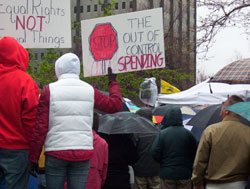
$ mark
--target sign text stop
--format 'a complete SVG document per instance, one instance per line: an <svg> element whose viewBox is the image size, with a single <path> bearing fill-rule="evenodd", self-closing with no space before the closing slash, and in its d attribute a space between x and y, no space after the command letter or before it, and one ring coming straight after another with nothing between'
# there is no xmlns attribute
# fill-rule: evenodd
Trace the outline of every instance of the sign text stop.
<svg viewBox="0 0 250 189"><path fill-rule="evenodd" d="M104 24L97 24L93 30L89 38L90 48L90 50L93 56L96 61L101 60L108 60L112 58L118 47L117 33L113 27L111 23L106 23Z"/></svg>

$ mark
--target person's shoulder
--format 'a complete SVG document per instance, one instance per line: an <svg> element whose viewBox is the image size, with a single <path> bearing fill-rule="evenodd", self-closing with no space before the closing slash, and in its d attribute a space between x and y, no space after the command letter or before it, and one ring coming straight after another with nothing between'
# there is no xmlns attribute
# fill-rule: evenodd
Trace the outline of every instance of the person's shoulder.
<svg viewBox="0 0 250 189"><path fill-rule="evenodd" d="M237 125L235 126L239 126L243 128L244 129L249 130L250 128L250 122L246 119L243 118L242 120L241 117L236 117L238 118L231 118L232 120L230 124L234 126Z"/></svg>
<svg viewBox="0 0 250 189"><path fill-rule="evenodd" d="M37 86L37 85L34 79L27 73L21 70L19 70L17 69L14 73L14 77L19 78L24 83L28 86L27 84L31 84Z"/></svg>
<svg viewBox="0 0 250 189"><path fill-rule="evenodd" d="M82 83L82 84L90 87L94 87L91 85L87 82L80 79L78 81Z"/></svg>
<svg viewBox="0 0 250 189"><path fill-rule="evenodd" d="M250 126L242 123L240 122L238 122L236 126L236 129L242 133L245 133L242 135L248 135L249 136L250 132ZM249 138L250 140L250 137L247 138Z"/></svg>
<svg viewBox="0 0 250 189"><path fill-rule="evenodd" d="M163 128L162 130L160 130L161 135L163 133L169 132L170 128L169 130L169 127L165 127L167 128Z"/></svg>
<svg viewBox="0 0 250 189"><path fill-rule="evenodd" d="M221 132L220 131L224 130L225 126L225 123L221 122L217 122L219 123L215 123L208 126L204 129L203 134L204 135L208 136L212 136L217 134Z"/></svg>
<svg viewBox="0 0 250 189"><path fill-rule="evenodd" d="M163 129L160 131L161 136L162 135L166 135L172 132L173 132L173 128L172 127L168 127Z"/></svg>
<svg viewBox="0 0 250 189"><path fill-rule="evenodd" d="M222 121L212 124L208 125L205 130L209 130L208 131L216 129L221 127L225 125L226 124Z"/></svg>
<svg viewBox="0 0 250 189"><path fill-rule="evenodd" d="M17 77L22 77L24 79L32 79L33 81L33 78L31 77L32 76L27 73L19 69L17 69L13 71L13 74Z"/></svg>
<svg viewBox="0 0 250 189"><path fill-rule="evenodd" d="M184 133L183 134L188 136L193 137L193 132L192 134L191 130L186 129L185 127L181 127L180 130L180 132Z"/></svg>
<svg viewBox="0 0 250 189"><path fill-rule="evenodd" d="M183 126L183 127L180 128L180 129L182 132L192 134L191 130L188 129Z"/></svg>
<svg viewBox="0 0 250 189"><path fill-rule="evenodd" d="M98 144L104 146L108 145L105 139L102 138L99 134L95 133L94 136L95 141L96 140Z"/></svg>

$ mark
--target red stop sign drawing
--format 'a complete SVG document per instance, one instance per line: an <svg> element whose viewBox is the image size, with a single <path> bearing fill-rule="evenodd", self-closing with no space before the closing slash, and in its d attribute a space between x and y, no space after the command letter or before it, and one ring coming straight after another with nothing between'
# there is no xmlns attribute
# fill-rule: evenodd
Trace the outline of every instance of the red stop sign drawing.
<svg viewBox="0 0 250 189"><path fill-rule="evenodd" d="M93 56L96 61L101 60L107 60L111 59L115 52L117 51L118 47L117 33L115 29L113 27L111 23L107 23L103 24L97 24L93 30L89 38L90 48L90 50Z"/></svg>

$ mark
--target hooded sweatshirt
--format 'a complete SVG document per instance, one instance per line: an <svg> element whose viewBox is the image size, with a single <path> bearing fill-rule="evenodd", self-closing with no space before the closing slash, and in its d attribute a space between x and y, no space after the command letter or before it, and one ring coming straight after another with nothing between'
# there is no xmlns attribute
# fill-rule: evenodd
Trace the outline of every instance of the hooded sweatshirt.
<svg viewBox="0 0 250 189"><path fill-rule="evenodd" d="M87 83L82 81L79 79L80 69L80 62L77 56L72 53L69 53L62 56L56 61L55 66L55 71L59 81L49 84L50 95L49 118L49 129L46 137L45 144L45 152L51 151L68 150L92 150L93 148L92 122L93 118L94 98L94 90L92 86Z"/></svg>
<svg viewBox="0 0 250 189"><path fill-rule="evenodd" d="M182 116L181 111L179 107L173 107L168 109L166 113L162 122L163 130L158 134L153 143L151 150L153 157L156 161L160 163L160 177L163 179L172 179L176 180L183 179L190 179L192 174L192 167L196 151L197 143L194 137L190 131L184 128L182 124Z"/></svg>
<svg viewBox="0 0 250 189"><path fill-rule="evenodd" d="M29 61L28 51L21 45L15 39L11 37L5 37L0 40L0 99L0 148L11 149L29 149L29 143L31 139L32 131L35 123L38 101L39 90L37 85L33 79L26 73Z"/></svg>
<svg viewBox="0 0 250 189"><path fill-rule="evenodd" d="M45 86L41 95L38 110L38 117L33 135L29 157L30 161L37 162L41 152L45 141L45 155L49 155L61 159L72 161L82 161L90 159L93 155L93 137L92 132L93 110L95 108L104 112L113 113L121 110L122 105L122 101L119 87L117 82L114 81L109 84L109 98L85 82L79 79L80 69L80 62L77 56L72 53L67 53L58 59L56 62L55 68L58 81Z"/></svg>
<svg viewBox="0 0 250 189"><path fill-rule="evenodd" d="M102 139L93 129L94 142L93 140L94 146L94 154L93 158L90 159L90 166L87 179L86 188L87 189L99 189L104 185L106 178L107 174L108 162L108 145L104 139Z"/></svg>

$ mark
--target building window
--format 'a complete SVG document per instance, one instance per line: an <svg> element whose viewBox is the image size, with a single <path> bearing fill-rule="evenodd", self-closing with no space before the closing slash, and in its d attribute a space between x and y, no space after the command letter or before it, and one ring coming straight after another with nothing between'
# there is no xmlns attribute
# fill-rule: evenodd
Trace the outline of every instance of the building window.
<svg viewBox="0 0 250 189"><path fill-rule="evenodd" d="M133 9L133 1L130 1L130 9Z"/></svg>
<svg viewBox="0 0 250 189"><path fill-rule="evenodd" d="M63 52L60 52L60 56L64 55L63 54Z"/></svg>
<svg viewBox="0 0 250 189"><path fill-rule="evenodd" d="M122 9L125 9L126 7L126 2L122 2Z"/></svg>
<svg viewBox="0 0 250 189"><path fill-rule="evenodd" d="M87 7L87 12L90 12L91 10L91 8L89 4Z"/></svg>
<svg viewBox="0 0 250 189"><path fill-rule="evenodd" d="M38 57L38 53L35 53L35 58L37 61Z"/></svg>
<svg viewBox="0 0 250 189"><path fill-rule="evenodd" d="M84 7L82 6L80 6L80 13L83 13L84 9ZM78 7L74 7L74 12L76 15Z"/></svg>
<svg viewBox="0 0 250 189"><path fill-rule="evenodd" d="M115 3L115 9L118 9L118 3Z"/></svg>
<svg viewBox="0 0 250 189"><path fill-rule="evenodd" d="M41 59L44 55L44 53L41 53Z"/></svg>
<svg viewBox="0 0 250 189"><path fill-rule="evenodd" d="M94 5L94 11L96 12L98 9L98 5L96 5L98 4Z"/></svg>

